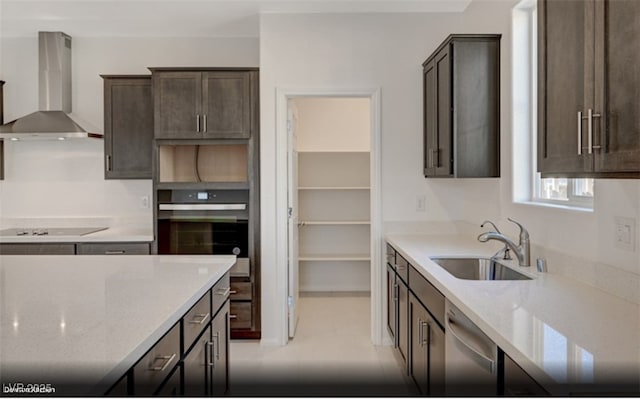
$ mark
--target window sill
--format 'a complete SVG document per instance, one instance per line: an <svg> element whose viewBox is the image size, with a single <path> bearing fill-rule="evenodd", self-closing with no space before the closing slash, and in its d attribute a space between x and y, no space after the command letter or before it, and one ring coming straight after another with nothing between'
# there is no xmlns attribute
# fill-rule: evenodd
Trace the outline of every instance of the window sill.
<svg viewBox="0 0 640 399"><path fill-rule="evenodd" d="M515 204L525 205L530 206L555 209L569 211L588 213L593 213L594 209L591 207L584 207L577 205L564 205L552 203L532 201L514 201Z"/></svg>

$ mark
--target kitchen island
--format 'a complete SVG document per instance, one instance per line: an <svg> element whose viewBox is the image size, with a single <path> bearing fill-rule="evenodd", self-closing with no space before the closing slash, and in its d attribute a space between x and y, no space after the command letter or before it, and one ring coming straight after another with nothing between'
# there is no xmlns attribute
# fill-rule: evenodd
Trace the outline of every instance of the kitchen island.
<svg viewBox="0 0 640 399"><path fill-rule="evenodd" d="M147 256L63 255L41 256L0 256L0 381L3 387L3 394L12 394L7 390L22 386L55 394L91 396L104 394L117 382L168 332L174 328L194 305L198 306L235 263L235 256ZM26 392L35 395L38 391Z"/></svg>

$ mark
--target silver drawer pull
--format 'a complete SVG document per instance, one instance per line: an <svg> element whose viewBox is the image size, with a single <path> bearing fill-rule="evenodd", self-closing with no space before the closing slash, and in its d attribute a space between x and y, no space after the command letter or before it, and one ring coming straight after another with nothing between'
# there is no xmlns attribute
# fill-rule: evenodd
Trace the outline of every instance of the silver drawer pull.
<svg viewBox="0 0 640 399"><path fill-rule="evenodd" d="M214 352L213 349L214 344L213 341L208 341L206 344L209 350L208 356L210 360L207 362L207 366L216 368L215 367L215 365L213 353Z"/></svg>
<svg viewBox="0 0 640 399"><path fill-rule="evenodd" d="M157 356L155 360L154 359L154 363L159 360L163 360L164 362L165 363L160 366L150 367L149 370L152 371L164 371L172 362L175 358L177 354L173 354L171 355L161 356Z"/></svg>
<svg viewBox="0 0 640 399"><path fill-rule="evenodd" d="M226 287L228 288L222 289L223 288L216 290L215 295L224 296L226 297L231 292L231 288L230 287Z"/></svg>
<svg viewBox="0 0 640 399"><path fill-rule="evenodd" d="M231 295L239 293L235 290L230 290L230 293Z"/></svg>
<svg viewBox="0 0 640 399"><path fill-rule="evenodd" d="M106 250L105 253L105 255L118 255L125 254L125 250Z"/></svg>
<svg viewBox="0 0 640 399"><path fill-rule="evenodd" d="M201 325L209 318L210 314L208 313L204 314L197 314L195 315L193 320L189 321L190 324L194 324ZM198 321L197 318L200 318Z"/></svg>
<svg viewBox="0 0 640 399"><path fill-rule="evenodd" d="M230 314L229 317L231 319L237 319L237 315L233 314Z"/></svg>

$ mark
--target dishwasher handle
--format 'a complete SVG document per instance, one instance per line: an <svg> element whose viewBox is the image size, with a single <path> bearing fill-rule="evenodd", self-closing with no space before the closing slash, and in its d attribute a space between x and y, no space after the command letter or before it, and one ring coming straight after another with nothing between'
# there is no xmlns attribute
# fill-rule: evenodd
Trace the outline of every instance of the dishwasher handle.
<svg viewBox="0 0 640 399"><path fill-rule="evenodd" d="M450 333L456 342L456 346L468 355L479 365L493 374L495 370L495 360L492 359L479 352L468 343L464 341L456 331L458 328L453 318L453 314L449 313L448 312L446 322L446 330L447 334Z"/></svg>

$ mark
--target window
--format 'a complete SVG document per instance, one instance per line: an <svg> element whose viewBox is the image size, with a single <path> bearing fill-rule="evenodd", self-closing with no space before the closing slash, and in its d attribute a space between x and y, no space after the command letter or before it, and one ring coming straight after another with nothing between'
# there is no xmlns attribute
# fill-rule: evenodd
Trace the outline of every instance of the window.
<svg viewBox="0 0 640 399"><path fill-rule="evenodd" d="M513 126L514 138L513 142L514 154L514 200L518 202L529 202L559 205L580 208L593 208L594 188L594 179L542 178L536 166L537 154L537 32L537 13L536 0L523 0L514 7L512 16L513 40L512 56L513 86Z"/></svg>

